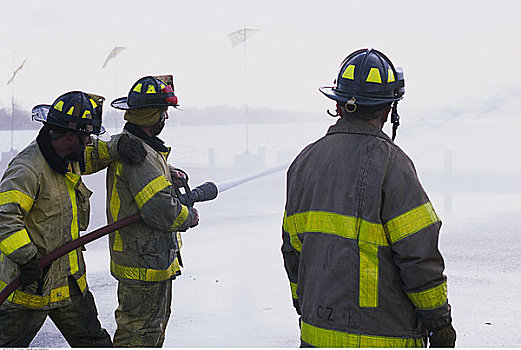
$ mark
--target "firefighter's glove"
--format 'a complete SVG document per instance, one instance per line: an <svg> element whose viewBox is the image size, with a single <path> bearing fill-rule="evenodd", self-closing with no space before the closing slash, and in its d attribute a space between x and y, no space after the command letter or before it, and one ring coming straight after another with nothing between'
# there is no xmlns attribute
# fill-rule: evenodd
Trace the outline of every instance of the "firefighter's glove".
<svg viewBox="0 0 521 350"><path fill-rule="evenodd" d="M429 337L429 347L433 348L442 347L447 347L454 348L456 339L456 332L451 324L436 331L430 332Z"/></svg>
<svg viewBox="0 0 521 350"><path fill-rule="evenodd" d="M147 152L143 145L141 141L130 137L124 134L120 138L118 142L117 149L118 155L122 163L129 166L138 164L144 161L147 155Z"/></svg>
<svg viewBox="0 0 521 350"><path fill-rule="evenodd" d="M183 188L184 184L188 181L188 177L185 171L175 168L171 167L169 168L174 187L177 189Z"/></svg>
<svg viewBox="0 0 521 350"><path fill-rule="evenodd" d="M25 290L27 286L37 281L41 278L42 274L42 270L38 263L36 255L23 265L19 265L21 272L21 282L22 290Z"/></svg>
<svg viewBox="0 0 521 350"><path fill-rule="evenodd" d="M188 207L188 216L181 226L180 225L179 231L185 231L198 225L199 221L199 217L197 209L196 209L192 207Z"/></svg>

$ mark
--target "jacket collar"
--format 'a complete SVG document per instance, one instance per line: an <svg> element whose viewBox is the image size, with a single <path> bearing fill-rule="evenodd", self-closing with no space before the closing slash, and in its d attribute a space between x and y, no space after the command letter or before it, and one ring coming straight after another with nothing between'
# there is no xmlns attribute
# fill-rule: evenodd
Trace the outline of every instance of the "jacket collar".
<svg viewBox="0 0 521 350"><path fill-rule="evenodd" d="M51 144L49 135L45 128L41 128L39 134L36 139L38 145L44 157L51 168L58 173L65 174L69 171L68 167L70 160L66 158L60 158L54 149Z"/></svg>
<svg viewBox="0 0 521 350"><path fill-rule="evenodd" d="M327 132L327 135L338 133L343 133L358 134L369 135L379 137L384 139L392 143L392 141L383 131L376 126L365 120L346 117L341 117L335 125L330 126Z"/></svg>
<svg viewBox="0 0 521 350"><path fill-rule="evenodd" d="M156 136L151 137L142 130L138 125L128 122L127 122L124 127L128 132L141 139L151 147L158 152L163 153L170 151L164 144L164 142Z"/></svg>

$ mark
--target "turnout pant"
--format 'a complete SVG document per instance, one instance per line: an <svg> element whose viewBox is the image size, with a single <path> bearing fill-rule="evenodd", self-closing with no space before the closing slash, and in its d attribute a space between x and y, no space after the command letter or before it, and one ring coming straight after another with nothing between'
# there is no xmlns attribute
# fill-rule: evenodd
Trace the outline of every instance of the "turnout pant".
<svg viewBox="0 0 521 350"><path fill-rule="evenodd" d="M97 311L93 297L89 290L84 297L75 280L69 276L69 286L72 303L63 307L47 310L39 310L15 308L8 306L4 306L0 307L0 347L28 347L42 326L48 315L71 347L112 347L112 343L109 335L106 330L102 328L97 316Z"/></svg>
<svg viewBox="0 0 521 350"><path fill-rule="evenodd" d="M119 305L115 312L115 317L117 325L117 329L114 336L114 346L119 347L162 347L165 337L166 328L171 313L172 291L172 280L160 282L138 282L130 283L119 281L118 286L118 297Z"/></svg>

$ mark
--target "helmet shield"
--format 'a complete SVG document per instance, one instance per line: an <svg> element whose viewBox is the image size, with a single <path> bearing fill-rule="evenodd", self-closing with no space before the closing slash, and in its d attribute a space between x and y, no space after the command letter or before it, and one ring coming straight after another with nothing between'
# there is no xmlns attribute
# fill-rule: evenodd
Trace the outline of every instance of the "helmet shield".
<svg viewBox="0 0 521 350"><path fill-rule="evenodd" d="M111 105L115 108L124 110L128 110L146 107L167 107L171 106L176 107L178 106L178 101L177 96L174 94L173 75L163 75L161 76L147 76L140 79L133 85L127 97L120 97L111 102Z"/></svg>
<svg viewBox="0 0 521 350"><path fill-rule="evenodd" d="M74 131L78 131L90 134L101 134L105 132L102 122L102 108L105 98L101 96L77 91L73 91L64 94L57 98L52 105L46 105L44 104L33 107L32 112L32 119L46 124L60 127Z"/></svg>
<svg viewBox="0 0 521 350"><path fill-rule="evenodd" d="M342 103L346 103L370 106L376 106L397 101L403 98L404 92L404 80L402 68L395 68L390 60L382 53L376 50L370 49L362 49L356 51L351 54L343 61L337 78L333 87L322 87L319 89L323 94L332 99Z"/></svg>

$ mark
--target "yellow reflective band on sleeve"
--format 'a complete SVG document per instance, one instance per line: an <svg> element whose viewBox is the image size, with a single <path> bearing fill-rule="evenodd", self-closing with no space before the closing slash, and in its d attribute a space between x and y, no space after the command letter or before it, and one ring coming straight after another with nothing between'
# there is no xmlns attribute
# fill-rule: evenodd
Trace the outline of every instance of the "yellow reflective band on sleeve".
<svg viewBox="0 0 521 350"><path fill-rule="evenodd" d="M176 218L173 224L170 229L172 231L177 231L185 221L188 217L189 214L188 209L185 205L181 205L181 210L179 214Z"/></svg>
<svg viewBox="0 0 521 350"><path fill-rule="evenodd" d="M138 280L148 282L158 282L166 280L175 275L176 269L175 259L172 263L166 270L159 270L143 268L136 267L132 267L124 266L116 264L112 259L111 262L111 272L117 276L123 278L133 280Z"/></svg>
<svg viewBox="0 0 521 350"><path fill-rule="evenodd" d="M134 92L141 93L142 91L142 83L140 83L136 85L133 90Z"/></svg>
<svg viewBox="0 0 521 350"><path fill-rule="evenodd" d="M358 239L361 241L379 245L388 245L387 239L382 225L369 222L360 218L323 211L306 211L308 212L299 213L289 216L285 215L283 223L284 230L290 234L291 242L295 249L300 250L302 244L295 241L295 237L299 234L307 232L315 232L335 235L349 239Z"/></svg>
<svg viewBox="0 0 521 350"><path fill-rule="evenodd" d="M8 256L18 249L32 242L25 228L21 230L12 234L6 238L0 241L0 251Z"/></svg>
<svg viewBox="0 0 521 350"><path fill-rule="evenodd" d="M360 266L359 291L359 307L369 307L374 308L378 307L378 287L379 269L378 250L378 246L370 243L359 242Z"/></svg>
<svg viewBox="0 0 521 350"><path fill-rule="evenodd" d="M119 230L118 230L116 231L115 232L114 239L114 243L112 249L115 251L123 252L123 245L121 235L119 232Z"/></svg>
<svg viewBox="0 0 521 350"><path fill-rule="evenodd" d="M20 191L16 190L11 190L4 192L0 193L0 205L3 205L11 203L18 204L21 208L27 212L29 212L34 202L33 198L26 194Z"/></svg>
<svg viewBox="0 0 521 350"><path fill-rule="evenodd" d="M160 175L160 176L150 182L134 197L135 201L139 209L151 198L157 193L171 185L164 175Z"/></svg>
<svg viewBox="0 0 521 350"><path fill-rule="evenodd" d="M395 81L395 79L393 71L390 67L388 70L388 78L387 83L390 83Z"/></svg>
<svg viewBox="0 0 521 350"><path fill-rule="evenodd" d="M85 156L85 173L90 174L93 172L92 155L93 150L94 152L94 147L91 145L87 145L89 146L86 146L84 154Z"/></svg>
<svg viewBox="0 0 521 350"><path fill-rule="evenodd" d="M60 302L69 298L70 294L68 286L64 286L51 290L49 295L42 296L29 294L24 292L20 290L16 290L7 298L11 303L19 305L33 309L40 309L52 303ZM4 288L8 284L0 279L0 290Z"/></svg>
<svg viewBox="0 0 521 350"><path fill-rule="evenodd" d="M447 281L437 286L430 289L415 293L407 293L408 296L418 310L431 310L439 307L445 304L447 300Z"/></svg>
<svg viewBox="0 0 521 350"><path fill-rule="evenodd" d="M355 65L349 65L345 70L342 75L342 78L353 80L354 80Z"/></svg>
<svg viewBox="0 0 521 350"><path fill-rule="evenodd" d="M83 293L85 290L87 286L86 273L80 277L80 278L76 280L81 292Z"/></svg>
<svg viewBox="0 0 521 350"><path fill-rule="evenodd" d="M119 196L116 185L118 180L117 175L121 173L122 164L117 161L114 165L114 170L113 183L110 200L110 211L112 218L113 222L117 221L118 219L120 207L121 205ZM114 242L112 249L115 251L123 251L123 247L122 240L120 235L119 230L115 231Z"/></svg>
<svg viewBox="0 0 521 350"><path fill-rule="evenodd" d="M419 206L397 217L388 221L384 226L390 238L392 244L413 234L423 229L440 221L431 203L430 202Z"/></svg>
<svg viewBox="0 0 521 350"><path fill-rule="evenodd" d="M379 347L396 348L425 347L425 345L422 338L407 338L391 337L357 334L348 333L340 331L327 329L316 327L305 322L302 322L301 327L301 339L305 342L315 347L326 348L340 347L349 348L353 347L366 348L375 348Z"/></svg>
<svg viewBox="0 0 521 350"><path fill-rule="evenodd" d="M379 70L378 68L371 68L371 69L366 80L366 82L378 83L382 83L382 82Z"/></svg>
<svg viewBox="0 0 521 350"><path fill-rule="evenodd" d="M297 290L297 284L295 283L290 282L290 285L292 293L292 298L294 299L298 299Z"/></svg>
<svg viewBox="0 0 521 350"><path fill-rule="evenodd" d="M147 94L155 94L156 92L155 87L152 85L148 85L148 87L146 93Z"/></svg>

